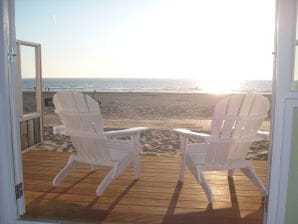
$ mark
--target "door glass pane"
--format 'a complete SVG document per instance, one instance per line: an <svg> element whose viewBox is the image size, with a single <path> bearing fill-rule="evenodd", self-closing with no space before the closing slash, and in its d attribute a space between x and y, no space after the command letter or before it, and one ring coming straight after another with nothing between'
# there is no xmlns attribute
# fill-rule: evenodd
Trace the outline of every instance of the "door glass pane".
<svg viewBox="0 0 298 224"><path fill-rule="evenodd" d="M291 151L289 171L288 186L287 198L286 213L286 222L284 222L288 224L293 223L297 223L297 210L298 196L297 192L298 178L298 171L297 173L298 167L298 140L296 136L298 135L298 108L294 108L293 118L292 137L292 146Z"/></svg>
<svg viewBox="0 0 298 224"><path fill-rule="evenodd" d="M298 18L297 20L298 12L298 8L297 6L296 19L296 39L294 45L295 43L294 56L295 60L294 61L294 66L293 79L291 89L294 90L298 90Z"/></svg>
<svg viewBox="0 0 298 224"><path fill-rule="evenodd" d="M293 91L294 90L298 90L298 47L296 43L295 50L295 57L294 72L294 78L292 86Z"/></svg>
<svg viewBox="0 0 298 224"><path fill-rule="evenodd" d="M27 114L32 113L37 111L36 96L36 73L35 52L35 47L21 45L20 50L21 67L22 87L23 109L23 114Z"/></svg>

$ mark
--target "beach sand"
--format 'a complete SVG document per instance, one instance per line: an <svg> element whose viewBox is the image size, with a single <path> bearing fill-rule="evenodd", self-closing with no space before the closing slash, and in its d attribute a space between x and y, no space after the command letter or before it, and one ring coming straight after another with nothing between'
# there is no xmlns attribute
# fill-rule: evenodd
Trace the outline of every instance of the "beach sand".
<svg viewBox="0 0 298 224"><path fill-rule="evenodd" d="M110 130L121 129L139 126L145 126L151 129L141 134L141 141L144 147L143 153L158 155L178 155L180 145L178 137L172 130L174 128L187 128L195 131L210 132L210 120L212 116L215 104L227 95L200 93L146 93L124 92L99 92L95 93L86 93L91 95L94 94L95 98L101 102L101 109L104 120L105 130ZM52 130L52 126L61 125L59 117L55 114L53 106L45 106L43 118L44 122L44 133L45 141L38 149L53 150L68 151L73 151L73 147L68 137L61 135L53 135ZM269 139L253 144L248 154L249 159L267 160L268 157ZM267 132L270 128L270 123L267 119L263 124L261 129ZM55 92L44 92L44 98L52 98ZM270 99L271 95L265 95Z"/></svg>

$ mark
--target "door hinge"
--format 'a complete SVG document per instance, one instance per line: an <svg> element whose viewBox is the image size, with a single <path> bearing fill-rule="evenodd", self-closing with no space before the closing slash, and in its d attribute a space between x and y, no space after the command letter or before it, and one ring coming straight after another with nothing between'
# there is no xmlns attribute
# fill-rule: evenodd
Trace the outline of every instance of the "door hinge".
<svg viewBox="0 0 298 224"><path fill-rule="evenodd" d="M23 196L23 183L22 182L20 183L16 185L15 184L15 188L16 198L17 200Z"/></svg>
<svg viewBox="0 0 298 224"><path fill-rule="evenodd" d="M11 63L15 63L16 61L16 56L17 56L15 48L9 48L8 51L8 62Z"/></svg>

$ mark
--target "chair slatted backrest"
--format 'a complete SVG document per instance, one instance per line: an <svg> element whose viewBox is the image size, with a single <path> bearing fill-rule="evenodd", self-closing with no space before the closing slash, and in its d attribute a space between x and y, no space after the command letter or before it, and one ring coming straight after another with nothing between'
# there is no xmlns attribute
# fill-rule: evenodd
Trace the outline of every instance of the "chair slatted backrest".
<svg viewBox="0 0 298 224"><path fill-rule="evenodd" d="M95 164L110 165L113 163L108 148L107 144L106 139L103 133L103 121L100 109L98 102L88 95L83 94L78 92L59 92L55 94L53 102L55 106L55 111L59 116L62 122L65 127L67 132L70 137L73 144L76 150L78 157L87 162Z"/></svg>
<svg viewBox="0 0 298 224"><path fill-rule="evenodd" d="M236 94L228 97L219 102L215 107L214 114L211 126L212 133L206 156L205 163L220 164L227 162L228 161L241 159L245 157L252 142L258 139L257 132L261 126L264 120L268 116L268 112L270 105L268 99L262 95L252 94L248 94L244 95L240 94Z"/></svg>

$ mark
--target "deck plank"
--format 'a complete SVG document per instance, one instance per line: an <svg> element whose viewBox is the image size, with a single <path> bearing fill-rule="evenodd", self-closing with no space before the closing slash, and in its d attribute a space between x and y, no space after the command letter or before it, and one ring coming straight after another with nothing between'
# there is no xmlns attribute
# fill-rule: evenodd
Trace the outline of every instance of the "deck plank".
<svg viewBox="0 0 298 224"><path fill-rule="evenodd" d="M184 184L178 183L179 157L161 156L141 156L142 176L139 180L134 180L132 165L125 173L112 182L101 197L96 197L95 192L98 185L108 171L109 167L101 167L93 173L87 165L80 166L66 178L60 186L55 188L50 183L57 173L67 162L70 153L61 152L32 150L23 154L24 181L26 205L26 213L23 218L62 220L97 223L169 223L174 224L211 223L248 223L255 224L263 222L263 211L264 207L261 195L253 184L239 171L235 172L234 180L228 180L226 171L214 171L206 172L206 178L212 188L215 199L213 205L209 205L205 194L187 169ZM253 161L257 173L264 182L266 182L267 170L267 161Z"/></svg>

